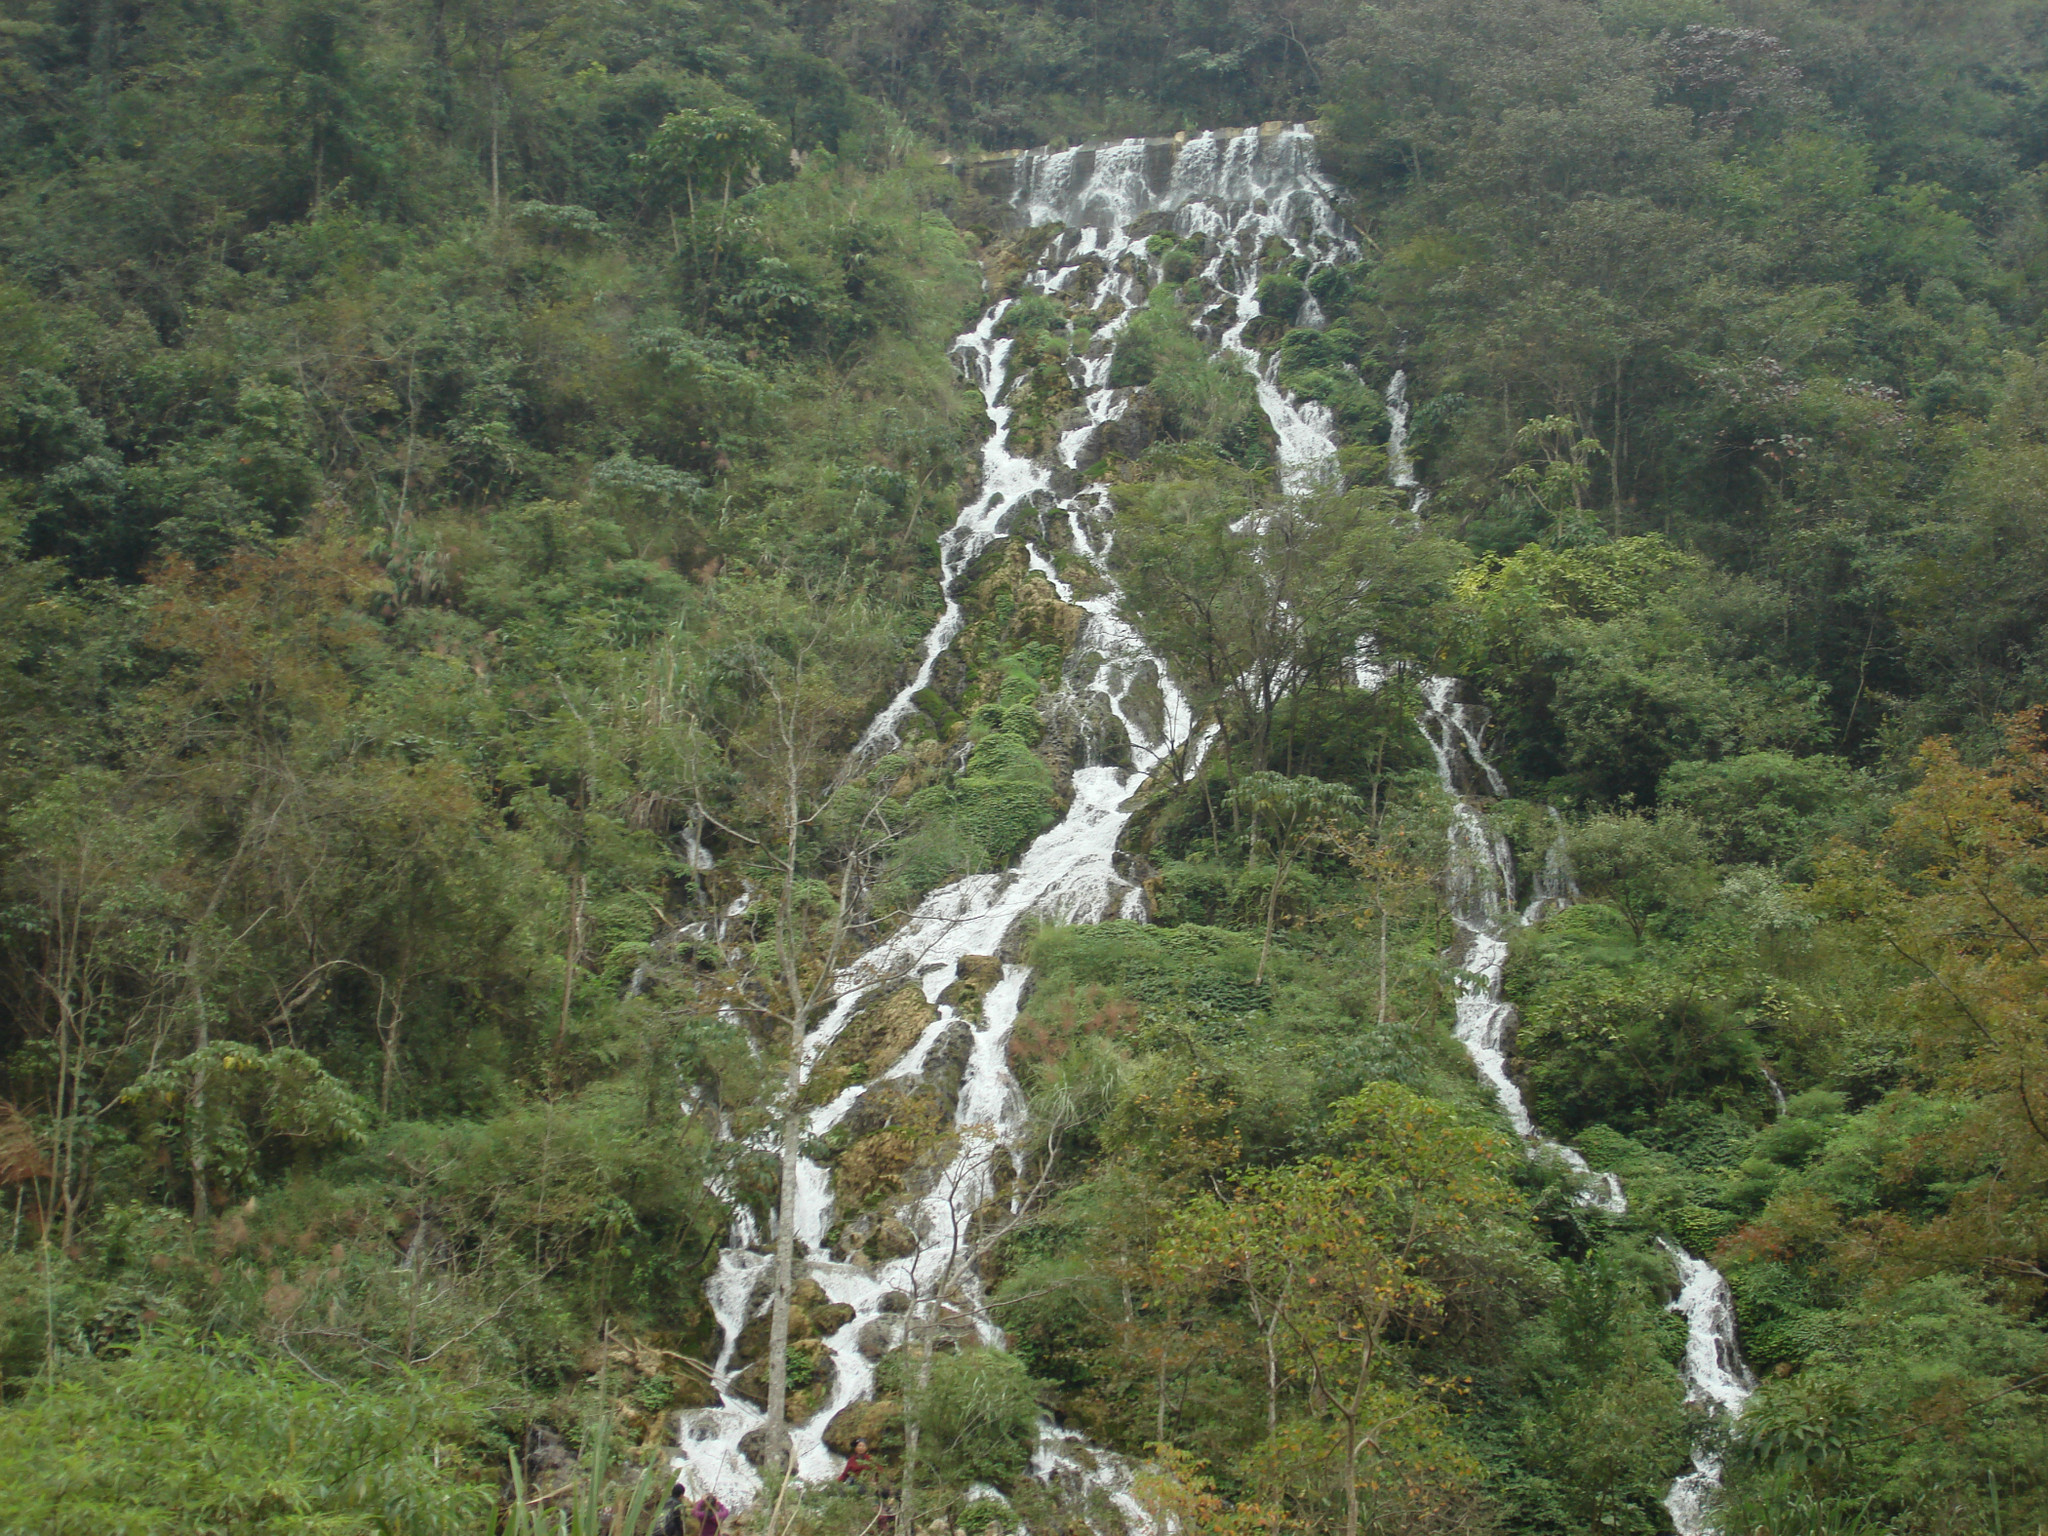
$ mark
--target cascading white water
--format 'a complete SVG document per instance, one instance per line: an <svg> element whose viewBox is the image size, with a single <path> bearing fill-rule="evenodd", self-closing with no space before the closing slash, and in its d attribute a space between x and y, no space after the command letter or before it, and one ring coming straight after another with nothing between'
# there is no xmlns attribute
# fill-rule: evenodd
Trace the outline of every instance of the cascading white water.
<svg viewBox="0 0 2048 1536"><path fill-rule="evenodd" d="M1674 1261L1680 1280L1680 1293L1669 1308L1687 1318L1688 1336L1682 1371L1688 1389L1686 1401L1704 1406L1710 1414L1738 1418L1757 1385L1738 1348L1733 1300L1724 1277L1709 1263L1689 1254L1666 1238L1659 1243ZM1711 1536L1715 1531L1708 1505L1721 1484L1722 1462L1712 1451L1696 1448L1693 1453L1694 1470L1676 1480L1665 1501L1680 1536Z"/></svg>
<svg viewBox="0 0 2048 1536"><path fill-rule="evenodd" d="M1418 496L1425 494L1415 470L1409 447L1412 416L1412 406L1408 394L1408 377L1405 369L1398 369L1393 376L1386 395L1386 407L1389 423L1389 438L1387 448L1389 481L1397 488Z"/></svg>
<svg viewBox="0 0 2048 1536"><path fill-rule="evenodd" d="M1472 708L1458 700L1456 680L1439 677L1427 681L1422 729L1437 759L1440 780L1453 802L1448 879L1454 922L1460 933L1455 1032L1508 1119L1533 1154L1559 1156L1579 1177L1579 1202L1616 1215L1627 1212L1626 1194L1614 1174L1593 1172L1579 1152L1538 1133L1519 1090L1506 1070L1517 1015L1502 986L1511 928L1540 919L1550 907L1576 894L1560 837L1554 844L1528 909L1516 913L1513 861L1505 840L1486 828L1470 797L1479 785L1499 796L1506 788L1484 752ZM1670 1307L1688 1321L1688 1340L1682 1368L1689 1403L1701 1405L1711 1415L1737 1418L1756 1384L1740 1355L1732 1297L1720 1272L1667 1239L1659 1239L1678 1271L1679 1294ZM1680 1536L1714 1536L1708 1505L1720 1485L1721 1463L1709 1450L1695 1449L1693 1470L1677 1479L1664 1501Z"/></svg>
<svg viewBox="0 0 2048 1536"><path fill-rule="evenodd" d="M970 1228L998 1187L996 1158L1009 1155L1024 1127L1025 1101L1007 1065L1008 1040L1029 979L1026 967L1005 963L973 1019L942 1000L968 957L1012 953L1014 932L1029 915L1073 923L1144 914L1142 894L1115 871L1114 854L1137 788L1190 742L1192 714L1163 668L1117 611L1119 594L1103 563L1110 541L1108 492L1093 485L1059 497L1053 487L1099 455L1101 431L1126 410L1129 392L1108 386L1115 336L1159 276L1130 225L1148 213L1211 246L1203 277L1225 296L1211 309L1223 346L1246 360L1276 434L1284 483L1302 489L1331 478L1336 444L1327 411L1289 399L1240 337L1253 317L1264 254L1275 239L1294 257L1321 263L1350 253L1306 130L1203 135L1172 147L1140 141L1018 158L1013 203L1023 226L1065 225L1025 284L1092 311L1114 307L1071 368L1084 403L1062 433L1054 465L1009 450L1011 340L997 336L1008 303L995 303L953 349L957 364L982 395L991 421L979 490L941 540L944 610L925 639L914 677L869 726L857 750L871 755L893 746L963 622L957 580L997 538L1025 536L1031 565L1086 616L1071 662L1071 688L1100 697L1129 735L1131 769L1089 764L1073 771L1070 809L1009 871L972 876L931 893L897 934L844 970L833 1009L803 1044L807 1071L869 997L913 974L937 1017L879 1083L916 1080L941 1041L965 1025L971 1038L953 1117L960 1148L929 1189L898 1212L917 1245L909 1255L875 1263L837 1257L828 1246L833 1196L830 1172L807 1158L798 1160L795 1232L802 1270L853 1316L824 1341L834 1366L829 1400L791 1432L796 1473L812 1481L838 1471L822 1435L835 1414L873 1391L875 1342L902 1343L904 1308L952 1311L992 1344L1003 1337L981 1306ZM724 1403L684 1416L676 1465L684 1485L744 1509L762 1486L740 1443L765 1417L732 1391L738 1335L768 1305L774 1264L750 1223L739 1221L706 1292L723 1337L712 1379ZM1081 1503L1092 1494L1118 1509L1128 1529L1150 1532L1127 1463L1047 1424L1032 1466ZM1027 536L1051 513L1063 515L1072 550L1096 570L1096 595L1078 595ZM859 1084L808 1116L807 1136L826 1136L875 1084Z"/></svg>

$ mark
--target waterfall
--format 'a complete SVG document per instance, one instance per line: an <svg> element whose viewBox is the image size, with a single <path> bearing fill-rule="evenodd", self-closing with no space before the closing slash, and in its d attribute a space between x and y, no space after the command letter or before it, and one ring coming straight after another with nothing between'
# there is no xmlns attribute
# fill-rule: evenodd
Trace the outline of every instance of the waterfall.
<svg viewBox="0 0 2048 1536"><path fill-rule="evenodd" d="M1206 316L1220 347L1246 363L1276 434L1283 482L1293 490L1326 482L1334 473L1334 425L1323 406L1290 400L1242 336L1256 309L1264 254L1275 240L1295 258L1325 263L1352 251L1305 129L1206 134L1169 146L1143 141L1018 156L1010 204L1018 227L1063 226L1023 283L1104 314L1084 354L1068 364L1084 402L1065 423L1050 464L1009 450L1011 340L998 336L1008 301L994 303L952 349L959 371L981 394L993 428L982 449L980 486L941 540L943 611L924 640L913 677L870 724L856 750L873 756L892 747L962 625L959 578L999 538L1023 538L1031 565L1086 617L1069 663L1068 688L1099 697L1129 733L1132 768L1085 764L1073 771L1070 809L1010 870L963 878L928 895L900 930L840 973L834 1006L802 1047L806 1073L865 1003L911 976L936 1015L913 1046L877 1082L853 1086L807 1116L806 1138L825 1137L878 1085L915 1081L944 1039L969 1036L954 1120L960 1148L929 1189L897 1210L915 1251L871 1264L829 1248L834 1196L830 1171L807 1157L798 1162L795 1232L801 1272L851 1314L824 1342L833 1364L827 1401L791 1432L795 1472L805 1480L831 1479L839 1467L822 1438L834 1415L873 1392L875 1355L905 1340L909 1315L970 1327L990 1345L1003 1340L984 1308L971 1257L973 1223L999 1187L999 1159L1012 1159L1027 1114L1007 1061L1008 1039L1029 982L1028 967L1004 961L973 1016L947 1000L969 957L1010 956L1027 917L1074 923L1145 915L1142 894L1115 870L1114 853L1139 788L1176 754L1202 752L1184 696L1118 611L1120 595L1107 569L1112 513L1106 487L1087 485L1062 493L1100 453L1102 431L1126 410L1130 392L1109 387L1110 358L1125 315L1144 302L1159 273L1132 224L1141 220L1205 242L1205 277L1224 295ZM722 1404L683 1415L676 1470L691 1493L714 1492L737 1509L753 1503L762 1483L741 1445L766 1417L733 1392L739 1334L771 1304L774 1260L751 1222L737 1221L706 1294L723 1336L711 1377ZM1033 1460L1034 1473L1084 1502L1093 1495L1116 1507L1129 1530L1151 1532L1127 1463L1048 1423ZM1076 593L1037 543L1057 521L1094 576L1092 596Z"/></svg>
<svg viewBox="0 0 2048 1536"><path fill-rule="evenodd" d="M1178 755L1200 760L1190 709L1161 664L1118 612L1120 595L1106 565L1113 532L1108 489L1077 483L1132 393L1108 385L1116 336L1161 276L1135 226L1202 241L1204 280L1220 293L1196 327L1247 369L1276 436L1282 489L1296 495L1336 481L1336 426L1326 407L1286 395L1270 360L1243 342L1272 242L1312 266L1356 255L1307 131L1298 127L1028 152L1014 159L1008 200L1014 228L1061 226L1023 282L1101 315L1085 353L1067 365L1083 402L1063 421L1052 463L1009 450L1011 340L997 336L1009 301L994 303L952 349L957 367L981 394L991 422L979 488L941 539L943 611L924 640L913 677L871 723L856 750L872 756L891 748L963 624L959 578L997 539L1023 538L1030 565L1086 616L1069 664L1069 688L1098 696L1130 734L1132 768L1078 767L1068 813L1009 870L967 877L929 894L900 931L841 972L835 1005L802 1047L806 1072L864 1004L912 975L936 1016L878 1083L854 1085L807 1117L807 1138L827 1135L878 1085L916 1080L945 1038L969 1037L954 1121L960 1148L932 1187L897 1210L915 1251L871 1264L828 1247L834 1196L829 1169L800 1158L795 1233L802 1272L852 1315L824 1341L833 1366L827 1401L791 1433L797 1475L822 1481L839 1470L822 1437L835 1414L872 1393L875 1356L906 1339L906 1317L939 1318L999 1345L972 1262L972 1224L998 1189L998 1158L1014 1160L1027 1109L1006 1054L1029 968L1003 960L974 1018L947 1000L970 956L985 980L994 957L1012 955L1026 918L1078 923L1146 915L1141 893L1115 870L1115 849L1145 780ZM1616 1214L1627 1208L1620 1182L1538 1132L1506 1067L1516 1017L1501 988L1511 930L1577 895L1560 837L1533 887L1527 911L1517 912L1513 857L1473 804L1507 789L1482 747L1483 720L1448 678L1429 678L1420 722L1453 803L1448 874L1458 932L1456 1034L1530 1152L1559 1157L1577 1173L1583 1204ZM765 1416L732 1392L739 1335L770 1303L774 1263L752 1221L738 1218L706 1294L723 1335L712 1377L722 1405L684 1414L676 1467L685 1486L745 1509L762 1485L741 1444ZM1738 1354L1727 1287L1711 1266L1669 1243L1688 1327L1687 1399L1733 1417L1754 1385ZM1049 1423L1043 1427L1032 1470L1085 1506L1091 1495L1115 1507L1130 1530L1152 1536L1128 1463ZM1703 1451L1666 1501L1682 1536L1708 1536L1704 1506L1719 1482L1719 1462ZM1419 514L1427 496L1409 459L1406 373L1388 388L1390 474ZM1056 524L1093 573L1093 596L1077 594L1037 542ZM1384 673L1361 638L1358 681L1373 687Z"/></svg>
<svg viewBox="0 0 2048 1536"><path fill-rule="evenodd" d="M1455 1034L1530 1154L1559 1157L1577 1175L1579 1203L1616 1215L1627 1212L1626 1194L1614 1174L1593 1171L1575 1149L1540 1135L1506 1066L1517 1017L1502 988L1510 932L1515 926L1539 920L1549 907L1576 894L1560 833L1554 840L1528 909L1516 913L1514 861L1504 839L1487 829L1472 801L1476 793L1504 794L1505 785L1483 751L1480 720L1471 706L1459 701L1456 680L1437 676L1425 684L1426 709L1419 722L1437 760L1440 782L1453 800L1447 885L1459 938L1452 954L1457 965ZM1659 1244L1673 1260L1680 1288L1670 1309L1686 1317L1688 1336L1682 1371L1688 1403L1700 1405L1712 1416L1738 1417L1756 1384L1740 1355L1732 1297L1720 1272L1665 1238ZM1677 1479L1664 1501L1680 1536L1714 1536L1707 1506L1720 1484L1721 1462L1710 1449L1695 1447L1692 1471Z"/></svg>
<svg viewBox="0 0 2048 1536"><path fill-rule="evenodd" d="M1390 426L1387 447L1389 481L1396 488L1409 493L1411 512L1419 517L1431 494L1422 484L1415 470L1410 448L1413 405L1409 397L1409 379L1405 369L1397 369L1389 383L1384 400Z"/></svg>

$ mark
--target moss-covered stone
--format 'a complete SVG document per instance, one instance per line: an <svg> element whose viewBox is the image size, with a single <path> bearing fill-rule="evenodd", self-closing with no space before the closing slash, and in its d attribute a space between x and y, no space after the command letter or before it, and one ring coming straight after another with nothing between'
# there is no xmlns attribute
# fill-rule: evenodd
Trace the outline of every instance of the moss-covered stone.
<svg viewBox="0 0 2048 1536"><path fill-rule="evenodd" d="M835 1189L841 1209L847 1213L876 1206L905 1192L908 1174L924 1158L934 1158L951 1143L947 1114L933 1092L889 1082L868 1090L841 1124L849 1140L834 1162Z"/></svg>
<svg viewBox="0 0 2048 1536"><path fill-rule="evenodd" d="M833 1302L815 1279L803 1277L792 1286L790 1306L790 1338L792 1342L824 1339L852 1320L855 1314L853 1307ZM757 1361L766 1354L772 1329L772 1312L765 1311L747 1324L735 1341L732 1363L739 1364Z"/></svg>
<svg viewBox="0 0 2048 1536"><path fill-rule="evenodd" d="M821 1340L792 1341L789 1350L789 1377L785 1415L787 1422L803 1422L829 1401L837 1370L831 1351ZM767 1406L769 1363L765 1357L755 1361L732 1378L726 1391L759 1407Z"/></svg>
<svg viewBox="0 0 2048 1536"><path fill-rule="evenodd" d="M900 1454L903 1444L903 1416L900 1402L893 1399L878 1399L852 1404L833 1416L822 1435L827 1448L841 1455L849 1454L856 1439L865 1439L874 1455L888 1461Z"/></svg>
<svg viewBox="0 0 2048 1536"><path fill-rule="evenodd" d="M938 1015L915 982L889 991L861 1007L820 1055L806 1086L806 1101L814 1105L826 1103L855 1083L875 1080L885 1074L912 1046Z"/></svg>

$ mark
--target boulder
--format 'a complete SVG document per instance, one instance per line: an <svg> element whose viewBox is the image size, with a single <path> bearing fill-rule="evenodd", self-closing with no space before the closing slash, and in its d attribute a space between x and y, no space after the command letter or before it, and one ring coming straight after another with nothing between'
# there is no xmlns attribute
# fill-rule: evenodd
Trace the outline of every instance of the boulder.
<svg viewBox="0 0 2048 1536"><path fill-rule="evenodd" d="M911 1048L937 1016L937 1010L926 1001L919 985L911 982L885 994L858 1010L821 1054L810 1075L805 1100L816 1105L826 1103L855 1081L877 1079L887 1072Z"/></svg>
<svg viewBox="0 0 2048 1536"><path fill-rule="evenodd" d="M941 992L940 1001L964 1014L979 1014L982 1000L989 988L1002 979L1002 961L994 956L969 955L958 961L956 979Z"/></svg>
<svg viewBox="0 0 2048 1536"><path fill-rule="evenodd" d="M765 1469L778 1438L782 1443L782 1453L773 1458L779 1461L787 1455L788 1441L786 1428L764 1424L744 1434L739 1443L740 1451L755 1467Z"/></svg>
<svg viewBox="0 0 2048 1536"><path fill-rule="evenodd" d="M855 1313L851 1306L832 1302L816 1279L804 1276L792 1287L789 1336L792 1343L825 1338L853 1319ZM735 1343L733 1362L737 1364L758 1360L766 1354L772 1329L772 1307L749 1322Z"/></svg>
<svg viewBox="0 0 2048 1536"><path fill-rule="evenodd" d="M967 1023L955 1020L934 1044L925 1059L922 1077L924 1086L936 1099L942 1122L950 1123L954 1115L966 1067L972 1053L973 1035Z"/></svg>
<svg viewBox="0 0 2048 1536"><path fill-rule="evenodd" d="M787 1394L786 1417L799 1423L829 1399L836 1374L836 1365L829 1349L818 1340L792 1342L790 1349L792 1375L805 1377L803 1386L791 1385ZM766 1407L768 1387L768 1362L765 1357L754 1361L730 1380L726 1391L759 1407ZM798 1366L799 1359L808 1363Z"/></svg>
<svg viewBox="0 0 2048 1536"><path fill-rule="evenodd" d="M875 1261L908 1257L918 1251L917 1240L906 1225L896 1217L888 1216L880 1223L866 1244L866 1250Z"/></svg>
<svg viewBox="0 0 2048 1536"><path fill-rule="evenodd" d="M881 1318L876 1318L863 1325L857 1337L858 1348L863 1356L871 1361L877 1361L897 1344L900 1329L895 1324Z"/></svg>
<svg viewBox="0 0 2048 1536"><path fill-rule="evenodd" d="M890 1399L854 1403L833 1416L826 1427L822 1439L827 1448L842 1456L849 1454L856 1438L866 1439L873 1454L886 1457L901 1449L903 1438L903 1423L900 1403Z"/></svg>

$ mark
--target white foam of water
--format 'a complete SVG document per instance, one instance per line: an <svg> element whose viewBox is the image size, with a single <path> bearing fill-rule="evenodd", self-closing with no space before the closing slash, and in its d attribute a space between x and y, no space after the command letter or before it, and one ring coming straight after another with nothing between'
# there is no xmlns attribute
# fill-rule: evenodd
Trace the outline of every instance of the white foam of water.
<svg viewBox="0 0 2048 1536"><path fill-rule="evenodd" d="M1773 1100L1775 1115L1781 1117L1787 1106L1788 1100L1781 1082L1769 1066L1763 1066L1762 1071Z"/></svg>
<svg viewBox="0 0 2048 1536"><path fill-rule="evenodd" d="M1081 599L1035 547L1031 563L1088 614L1080 649L1096 662L1083 688L1100 694L1130 734L1134 771L1091 765L1075 770L1070 810L1010 871L970 877L929 895L902 930L844 972L840 1001L804 1047L808 1063L842 1030L865 995L913 970L935 1004L967 956L1000 953L1029 914L1071 922L1144 915L1143 896L1115 871L1114 854L1138 780L1188 745L1190 713L1160 666L1117 612L1117 594L1101 563L1109 545L1107 492L1093 487L1054 503L1050 469L1008 451L1008 341L994 335L1006 306L996 304L954 348L961 370L981 391L992 422L979 492L941 541L946 607L926 639L915 675L863 736L863 752L891 747L963 620L952 589L958 575L1030 505L1064 511L1076 553L1094 565L1103 590ZM1126 313L1101 325L1074 372L1085 397L1084 418L1061 435L1057 461L1072 471L1090 460L1129 398L1108 386L1113 341L1152 273L1127 228L1141 213L1168 213L1175 233L1216 243L1203 275L1228 297L1231 313L1216 341L1247 366L1278 440L1282 486L1297 493L1335 482L1335 425L1322 406L1290 400L1242 334L1255 317L1265 243L1279 235L1294 256L1324 262L1351 251L1306 131L1200 136L1169 155L1143 142L1019 157L1015 204L1026 225L1067 224L1028 283L1039 291L1079 295L1083 258L1100 262L1094 305L1121 304ZM836 1366L831 1399L792 1434L798 1475L820 1480L837 1469L821 1438L833 1415L872 1390L873 1372L857 1341L877 1321L901 1338L902 1321L880 1307L890 1291L912 1295L921 1309L956 1308L990 1344L1002 1337L981 1306L969 1230L996 1187L996 1157L1012 1156L1026 1107L1007 1066L1007 1042L1029 974L1008 964L973 1021L940 1004L937 1017L888 1077L917 1076L940 1040L964 1022L972 1034L956 1111L959 1150L933 1185L901 1213L918 1243L914 1254L872 1265L838 1260L825 1246L832 1219L830 1176L805 1159L799 1170L797 1232L806 1272L855 1315L826 1342ZM1619 1213L1627 1208L1618 1180L1591 1171L1575 1151L1539 1136L1505 1064L1515 1018L1500 989L1515 895L1512 859L1466 798L1469 791L1506 792L1484 752L1478 720L1448 679L1430 679L1422 725L1454 803L1450 879L1464 942L1456 1030L1519 1135L1581 1174L1581 1203ZM1733 1415L1747 1393L1725 1287L1711 1267L1673 1247L1689 1329L1686 1377L1694 1398ZM762 1414L733 1400L685 1417L677 1466L685 1483L743 1508L759 1491L759 1479L736 1447ZM1154 1523L1133 1496L1131 1466L1048 1421L1032 1465L1079 1504L1105 1499L1134 1531L1150 1536ZM735 1222L735 1237L707 1291L724 1336L713 1381L729 1387L736 1334L767 1306L762 1287L773 1260L751 1250L751 1223ZM1718 1483L1718 1466L1704 1455L1668 1499L1682 1536L1706 1536L1704 1503ZM1398 374L1389 391L1394 483L1425 499L1408 456L1407 378ZM1529 916L1576 894L1560 842L1537 884ZM819 1136L853 1109L858 1089L813 1112L807 1130ZM1384 674L1361 642L1359 682L1375 687ZM1141 681L1162 700L1155 712L1135 707Z"/></svg>
<svg viewBox="0 0 2048 1536"><path fill-rule="evenodd" d="M1666 1238L1659 1242L1676 1265L1681 1291L1669 1309L1684 1316L1688 1326L1687 1347L1682 1367L1688 1402L1703 1405L1711 1415L1738 1418L1757 1384L1741 1356L1737 1342L1734 1306L1725 1278L1709 1263L1689 1254ZM1721 1483L1722 1463L1717 1455L1695 1448L1692 1471L1676 1480L1664 1503L1680 1536L1714 1536L1709 1504Z"/></svg>

